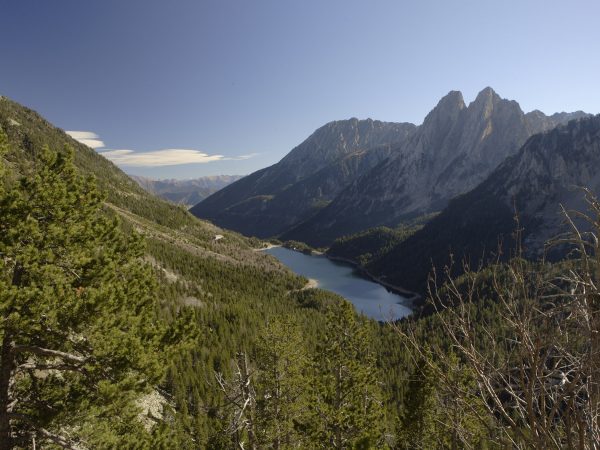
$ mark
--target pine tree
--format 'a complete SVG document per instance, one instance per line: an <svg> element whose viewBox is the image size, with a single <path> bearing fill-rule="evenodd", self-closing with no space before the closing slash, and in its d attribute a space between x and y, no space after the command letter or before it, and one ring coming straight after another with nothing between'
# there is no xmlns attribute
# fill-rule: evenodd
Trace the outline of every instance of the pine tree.
<svg viewBox="0 0 600 450"><path fill-rule="evenodd" d="M417 363L408 385L408 393L400 419L401 427L399 447L406 449L484 448L487 430L485 424L481 422L481 418L486 416L486 411L471 372L462 365L454 353L450 351L443 367L433 361L431 352L425 350Z"/></svg>
<svg viewBox="0 0 600 450"><path fill-rule="evenodd" d="M358 320L351 304L342 300L338 305L332 307L327 315L327 326L324 339L318 351L316 366L316 376L313 383L314 389L311 408L313 413L313 437L316 444L321 448L347 449L354 448L384 448L382 433L384 416L381 395L380 381L377 376L376 361L371 351L372 345L369 329Z"/></svg>
<svg viewBox="0 0 600 450"><path fill-rule="evenodd" d="M279 449L302 448L302 438L297 429L304 420L306 411L306 373L308 366L308 356L304 339L298 326L288 318L278 318L271 321L266 327L259 339L256 361L258 371L257 382L257 419L261 445L265 448Z"/></svg>
<svg viewBox="0 0 600 450"><path fill-rule="evenodd" d="M118 221L109 219L102 210L103 198L92 179L84 179L75 172L72 152L56 153L46 148L37 163L34 173L0 192L0 450L29 445L32 439L69 448L79 441L96 448L138 443L149 437L138 419L134 402L141 392L162 376L155 350L159 328L154 315L156 286L152 272L141 260L140 238L126 238L120 230Z"/></svg>
<svg viewBox="0 0 600 450"><path fill-rule="evenodd" d="M440 426L439 419L440 413L438 400L436 396L436 375L433 369L430 355L426 355L419 360L408 384L407 395L404 406L404 411L400 419L401 424L400 443L401 448L410 449L430 449L439 448L438 441L440 434Z"/></svg>

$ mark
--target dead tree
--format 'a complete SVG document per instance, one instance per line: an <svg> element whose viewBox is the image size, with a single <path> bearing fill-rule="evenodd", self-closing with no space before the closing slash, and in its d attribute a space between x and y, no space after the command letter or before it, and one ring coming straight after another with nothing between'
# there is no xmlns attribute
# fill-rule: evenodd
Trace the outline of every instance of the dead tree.
<svg viewBox="0 0 600 450"><path fill-rule="evenodd" d="M490 431L490 440L515 448L596 450L600 448L600 322L600 246L598 238L600 231L600 202L588 190L585 195L592 214L586 214L563 211L569 232L552 241L550 245L571 249L570 259L549 267L544 261L532 263L522 259L519 247L516 257L505 264L496 264L485 273L466 270L464 275L458 279L448 278L442 288L433 287L430 291L430 300L438 310L438 318L451 348L475 376L478 394L484 400L485 412L471 410ZM436 362L431 364L439 379L438 389L457 399L457 404L467 395L452 383L448 373L441 368L448 366L448 348L424 349L413 328L394 325L416 360L427 361L424 351L433 351ZM500 312L493 325L476 316L481 301L481 283L491 284L491 291ZM588 224L587 231L580 231L582 221Z"/></svg>
<svg viewBox="0 0 600 450"><path fill-rule="evenodd" d="M220 389L224 396L227 408L231 410L230 417L230 422L226 432L231 435L237 448L241 450L245 450L246 439L251 450L257 450L257 442L255 428L255 418L256 396L252 381L253 375L249 367L247 356L245 352L238 352L235 359L233 380L227 381L222 373L215 373L215 377Z"/></svg>

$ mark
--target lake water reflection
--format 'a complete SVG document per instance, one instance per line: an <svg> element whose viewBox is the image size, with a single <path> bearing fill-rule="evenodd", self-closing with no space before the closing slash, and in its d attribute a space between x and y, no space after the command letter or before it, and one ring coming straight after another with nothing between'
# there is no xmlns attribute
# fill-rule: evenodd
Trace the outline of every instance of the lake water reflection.
<svg viewBox="0 0 600 450"><path fill-rule="evenodd" d="M384 287L358 275L353 268L347 264L337 262L320 255L308 255L282 247L275 247L264 251L277 258L294 272L305 277L317 280L319 288L332 291L344 297L354 304L355 308L367 316L379 321L394 320L410 315L411 311L407 305L407 300L401 296L390 292Z"/></svg>

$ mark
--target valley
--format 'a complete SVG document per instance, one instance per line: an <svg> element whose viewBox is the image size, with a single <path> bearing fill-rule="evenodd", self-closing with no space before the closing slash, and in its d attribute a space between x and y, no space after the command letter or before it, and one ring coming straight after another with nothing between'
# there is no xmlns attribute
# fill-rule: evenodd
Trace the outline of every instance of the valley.
<svg viewBox="0 0 600 450"><path fill-rule="evenodd" d="M249 236L295 241L327 250L329 257L350 260L372 279L421 298L417 303L425 301L429 277L434 269L441 275L449 266L454 277L465 271L464 262L473 268L505 260L515 253L515 245L522 245L527 257L539 257L544 251L544 243L561 232L559 202L580 211L584 206L582 195L576 192L575 186L589 186L595 191L597 183L589 170L594 164L598 119L581 111L546 115L537 110L525 114L516 101L503 99L488 86L467 106L460 92L452 91L442 98L420 126L353 119L329 123L319 129L278 163L233 183L191 208L191 213ZM515 215L519 216L523 242L517 243L512 237L516 227ZM503 177L514 176L517 165L521 180L502 181ZM350 161L360 171L348 170ZM560 259L560 252L554 251L549 255Z"/></svg>
<svg viewBox="0 0 600 450"><path fill-rule="evenodd" d="M495 167L481 168L479 185L462 173L463 186L454 197L405 214L387 206L388 215L365 222L361 219L333 234L308 227L322 212L315 212L314 201L327 191L334 197L405 160L404 151L416 142L433 152L438 150L418 131L444 122L434 113L419 127L368 121L337 122L317 132L317 144L307 142L294 151L285 171L269 168L236 181L191 208L194 214L222 198L234 198L240 192L273 192L263 186L279 190L277 195L263 194L243 201L223 216L228 225L244 215L246 236L193 216L184 208L150 194L100 154L74 140L33 111L4 97L0 99L0 138L2 175L0 237L3 276L0 280L4 343L31 355L25 361L15 352L1 358L13 367L0 382L13 384L0 402L0 421L15 408L28 419L8 419L13 436L30 436L37 421L45 420L54 431L37 435L55 442L85 443L87 449L117 441L124 447L228 448L252 440L270 445L280 435L268 428L278 421L271 416L272 400L295 418L283 428L289 439L311 448L337 426L332 406L362 422L344 432L349 439L369 441L367 448L406 446L415 439L448 439L444 429L414 436L415 427L456 420L456 412L470 433L453 441L480 445L488 439L504 442L513 438L513 429L500 404L492 403L497 391L483 392L475 387L501 370L504 377L518 361L511 356L512 336L524 332L548 349L560 339L569 339L568 352L586 355L573 336L583 336L589 323L578 319L577 298L586 298L594 277L591 273L598 243L587 233L598 228L597 220L572 213L571 229L558 246L546 247L549 238L566 231L559 209L600 212L592 193L574 187L600 188L594 167L600 166L600 116L564 115L546 117L540 133L534 134ZM86 341L65 338L62 299L95 311L89 315L74 307L67 321ZM284 242L302 252L264 241L260 237L299 237L305 225L311 239ZM334 406L328 393L340 388L355 397L352 404ZM567 421L581 413L577 404L562 415L557 426L545 432L563 434ZM48 297L49 273L61 280L60 295ZM455 93L441 103L452 102L456 115L468 114ZM550 317L563 317L562 308L571 308L566 331ZM272 384L284 379L286 395L273 398ZM297 183L281 189L276 186L296 169ZM501 103L489 89L482 94L490 109ZM100 393L90 378L118 395L118 400ZM561 298L541 313L536 305L548 298ZM522 413L524 430L542 426ZM28 393L32 389L45 405L39 412ZM122 250L130 257L127 263L110 263ZM401 186L410 180L404 171L393 169ZM128 426L128 434L113 425L115 415ZM314 243L329 243L313 255L306 254ZM490 364L486 356L508 358L502 365ZM339 201L337 197L315 208L324 211ZM72 423L86 425L64 438ZM291 210L282 223L277 208ZM483 412L482 397L490 399L489 412ZM252 412L239 405L238 397L253 406ZM29 313L15 316L12 303ZM74 374L47 377L47 370ZM153 417L151 424L128 411ZM436 272L435 286L427 283L432 269ZM412 415L426 407L430 418ZM576 388L591 390L586 377ZM20 377L20 367L38 368ZM538 323L523 328L524 316ZM253 426L249 420L261 420L267 428ZM519 245L511 246L517 224ZM569 369L586 374L588 365ZM131 343L119 353L121 338ZM96 297L97 289L115 304ZM424 383L437 393L424 395ZM364 211L360 199L352 211ZM278 207L264 206L277 197ZM459 361L449 346L462 353ZM339 367L353 368L340 376ZM77 216L90 224L81 228ZM16 257L27 266L12 265ZM452 260L472 263L451 266ZM325 151L333 141L335 152ZM74 417L68 410L83 411Z"/></svg>
<svg viewBox="0 0 600 450"><path fill-rule="evenodd" d="M0 450L600 450L600 60L598 56L600 1L477 2L328 0L280 1L19 1L2 3L0 101Z"/></svg>

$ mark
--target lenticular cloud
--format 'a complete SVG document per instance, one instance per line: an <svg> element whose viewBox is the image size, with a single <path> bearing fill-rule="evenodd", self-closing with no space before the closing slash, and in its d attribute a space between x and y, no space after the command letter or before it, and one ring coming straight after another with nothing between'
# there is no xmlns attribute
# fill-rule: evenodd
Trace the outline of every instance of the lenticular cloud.
<svg viewBox="0 0 600 450"><path fill-rule="evenodd" d="M121 150L109 150L101 153L103 156L112 161L118 165L144 167L153 167L175 165L195 163L206 163L228 159L221 155L211 155L197 150L189 149L167 149L150 152L136 152L132 150L123 149Z"/></svg>
<svg viewBox="0 0 600 450"><path fill-rule="evenodd" d="M227 157L223 155L210 155L202 151L193 149L165 149L154 151L136 151L128 149L106 149L104 143L96 133L89 131L66 131L71 137L99 152L106 158L120 166L139 167L156 167L189 164L202 164L216 161L237 160L246 160L258 155L258 153L254 153L232 157Z"/></svg>
<svg viewBox="0 0 600 450"><path fill-rule="evenodd" d="M66 133L74 139L88 146L93 149L103 148L105 145L103 141L99 137L96 133L88 131L66 131Z"/></svg>

